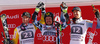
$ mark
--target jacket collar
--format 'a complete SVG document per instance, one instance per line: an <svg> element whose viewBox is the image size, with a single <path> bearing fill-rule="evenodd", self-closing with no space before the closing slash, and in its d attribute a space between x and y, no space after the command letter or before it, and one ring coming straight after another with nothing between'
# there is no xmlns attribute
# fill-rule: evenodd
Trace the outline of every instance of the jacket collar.
<svg viewBox="0 0 100 44"><path fill-rule="evenodd" d="M78 23L82 21L83 21L82 17L78 18L74 18L72 19L73 21L73 23Z"/></svg>

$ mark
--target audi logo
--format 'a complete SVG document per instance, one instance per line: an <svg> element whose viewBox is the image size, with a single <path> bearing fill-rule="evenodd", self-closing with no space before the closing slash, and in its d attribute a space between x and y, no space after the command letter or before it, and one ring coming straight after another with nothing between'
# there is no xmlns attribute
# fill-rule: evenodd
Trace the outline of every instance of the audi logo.
<svg viewBox="0 0 100 44"><path fill-rule="evenodd" d="M8 28L15 28L16 26L16 24L8 24Z"/></svg>

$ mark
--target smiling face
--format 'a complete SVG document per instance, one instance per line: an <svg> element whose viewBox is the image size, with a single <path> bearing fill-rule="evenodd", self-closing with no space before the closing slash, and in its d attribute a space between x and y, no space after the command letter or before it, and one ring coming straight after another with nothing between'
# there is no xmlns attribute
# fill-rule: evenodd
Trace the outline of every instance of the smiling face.
<svg viewBox="0 0 100 44"><path fill-rule="evenodd" d="M23 16L22 18L22 22L25 24L29 23L30 18L26 16Z"/></svg>
<svg viewBox="0 0 100 44"><path fill-rule="evenodd" d="M47 25L51 25L53 21L52 22L52 17L47 17L46 16L45 21Z"/></svg>
<svg viewBox="0 0 100 44"><path fill-rule="evenodd" d="M74 9L73 14L75 18L80 18L81 16L81 12L77 10L75 10Z"/></svg>

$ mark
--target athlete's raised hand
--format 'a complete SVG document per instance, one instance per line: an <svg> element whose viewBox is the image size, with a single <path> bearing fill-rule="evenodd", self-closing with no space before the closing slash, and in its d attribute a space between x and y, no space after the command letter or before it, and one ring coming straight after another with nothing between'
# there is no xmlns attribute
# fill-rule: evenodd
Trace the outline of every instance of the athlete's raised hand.
<svg viewBox="0 0 100 44"><path fill-rule="evenodd" d="M44 10L44 6L45 7L43 2L39 2L36 7L35 11L38 12L41 10L39 9Z"/></svg>
<svg viewBox="0 0 100 44"><path fill-rule="evenodd" d="M94 14L95 14L96 18L98 18L100 20L99 10L94 7L94 5L92 5Z"/></svg>
<svg viewBox="0 0 100 44"><path fill-rule="evenodd" d="M61 10L63 13L67 13L68 5L67 7L66 3L62 2L60 6Z"/></svg>

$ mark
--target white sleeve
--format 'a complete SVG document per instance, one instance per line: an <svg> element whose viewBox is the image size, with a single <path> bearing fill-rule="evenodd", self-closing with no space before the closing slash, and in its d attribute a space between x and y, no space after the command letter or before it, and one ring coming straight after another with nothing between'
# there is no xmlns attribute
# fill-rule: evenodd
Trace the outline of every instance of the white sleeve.
<svg viewBox="0 0 100 44"><path fill-rule="evenodd" d="M87 28L91 27L92 28L93 23L87 22L86 23ZM89 20L88 20L86 21L91 21Z"/></svg>

